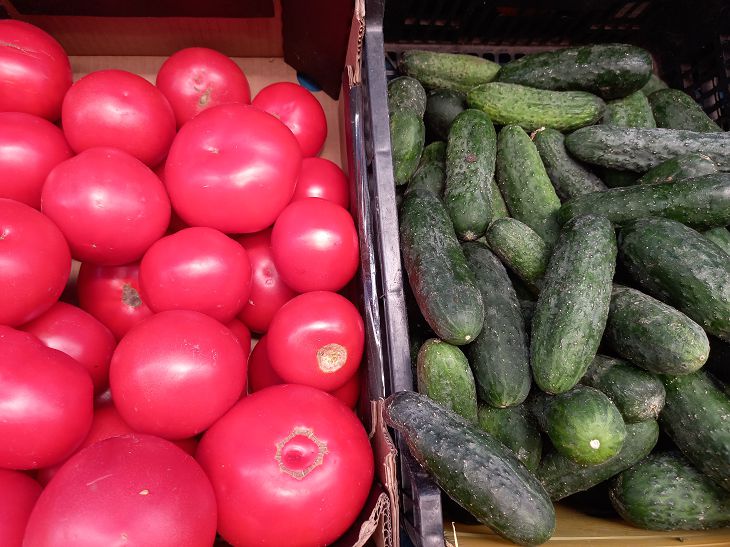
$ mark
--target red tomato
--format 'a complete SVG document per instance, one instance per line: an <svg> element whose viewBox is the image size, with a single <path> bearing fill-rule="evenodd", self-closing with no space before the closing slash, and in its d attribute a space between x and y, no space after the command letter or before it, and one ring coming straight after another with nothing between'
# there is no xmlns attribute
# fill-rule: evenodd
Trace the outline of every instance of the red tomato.
<svg viewBox="0 0 730 547"><path fill-rule="evenodd" d="M190 438L175 440L171 442L188 454L194 457L196 453L199 442L197 437L188 437Z"/></svg>
<svg viewBox="0 0 730 547"><path fill-rule="evenodd" d="M33 508L43 489L40 484L24 473L0 468L0 544L4 547L21 547L27 522Z"/></svg>
<svg viewBox="0 0 730 547"><path fill-rule="evenodd" d="M278 82L267 86L260 91L252 101L253 105L279 118L292 132L299 143L303 156L308 157L317 155L321 150L327 135L327 124L324 110L315 96L305 88L298 84L287 82Z"/></svg>
<svg viewBox="0 0 730 547"><path fill-rule="evenodd" d="M268 388L243 399L205 433L198 448L197 458L213 484L218 504L218 530L225 540L236 545L310 546L329 544L344 533L357 517L367 498L373 478L373 456L366 432L354 413L337 399L319 390L305 386L285 385Z"/></svg>
<svg viewBox="0 0 730 547"><path fill-rule="evenodd" d="M249 296L251 284L251 267L246 251L232 239L212 228L197 227L185 229L163 238L153 244L142 259L140 267L140 283L142 299L156 312L175 309L195 310L207 314L221 322L228 322L240 311Z"/></svg>
<svg viewBox="0 0 730 547"><path fill-rule="evenodd" d="M252 280L251 291L248 299L238 316L250 329L256 332L263 333L267 331L272 318L280 307L296 295L281 279L274 263L271 248L271 228L260 232L239 237L238 241L246 249L252 268Z"/></svg>
<svg viewBox="0 0 730 547"><path fill-rule="evenodd" d="M156 166L165 156L175 135L176 127L175 116L169 103L163 94L153 85L140 76L121 70L101 70L89 74L80 79L69 89L63 101L62 116L63 129L70 145L77 153L93 147L112 147L124 150L149 166Z"/></svg>
<svg viewBox="0 0 730 547"><path fill-rule="evenodd" d="M24 112L54 121L60 117L62 101L72 82L72 74L69 59L61 45L51 36L36 26L16 20L0 20L0 111Z"/></svg>
<svg viewBox="0 0 730 547"><path fill-rule="evenodd" d="M165 61L157 74L156 85L169 101L177 118L177 127L181 126L204 110L221 104L238 103L250 104L249 84L244 72L228 57L214 50L200 47L191 47L176 52Z"/></svg>
<svg viewBox="0 0 730 547"><path fill-rule="evenodd" d="M92 148L60 164L51 171L44 185L42 195L42 211L58 225L69 243L73 256L80 261L106 265L121 265L140 259L149 246L163 235L169 224L171 207L163 184L149 168L127 153L113 148Z"/></svg>
<svg viewBox="0 0 730 547"><path fill-rule="evenodd" d="M72 358L62 352L46 347L33 335L0 325L0 433L0 467L16 469L31 469L52 465L64 459L76 449L88 432L91 423L93 410L93 385L87 371Z"/></svg>
<svg viewBox="0 0 730 547"><path fill-rule="evenodd" d="M337 204L346 209L349 207L349 198L350 191L347 177L339 166L327 159L316 157L308 157L303 160L300 174L294 194L293 201L311 197L322 198Z"/></svg>
<svg viewBox="0 0 730 547"><path fill-rule="evenodd" d="M71 265L71 257L68 246L61 231L50 219L28 205L0 197L0 265L0 324L16 326L31 320L45 312L58 300L64 289L69 276Z"/></svg>
<svg viewBox="0 0 730 547"><path fill-rule="evenodd" d="M48 174L57 164L71 157L73 154L60 129L43 118L19 112L0 112L0 172L3 176L0 180L0 197L10 198L27 204L36 209L40 208L41 189Z"/></svg>
<svg viewBox="0 0 730 547"><path fill-rule="evenodd" d="M198 312L175 310L156 314L130 330L119 343L113 355L110 370L110 382L114 403L123 419L137 431L148 433L171 439L181 439L195 435L206 429L229 409L239 398L245 386L246 372L246 359L240 344L228 328L208 316Z"/></svg>
<svg viewBox="0 0 730 547"><path fill-rule="evenodd" d="M320 290L337 291L343 288L355 275L359 262L358 236L353 220L348 211L338 205L320 198L308 198L290 203L278 218L272 230L271 243L273 257L282 280L295 291L304 292Z"/></svg>
<svg viewBox="0 0 730 547"><path fill-rule="evenodd" d="M361 384L361 368L342 386L339 388L329 392L329 393L337 398L349 407L354 409L356 406L360 396Z"/></svg>
<svg viewBox="0 0 730 547"><path fill-rule="evenodd" d="M268 354L272 368L285 382L308 385L327 391L335 390L347 382L357 371L364 350L364 325L359 313L352 303L338 294L324 291L316 291L297 296L281 308L274 317L267 335L268 341Z"/></svg>
<svg viewBox="0 0 730 547"><path fill-rule="evenodd" d="M283 384L286 382L272 369L268 356L267 341L267 337L265 334L257 343L254 347L250 355L248 363L248 389L249 393L253 393L274 385Z"/></svg>
<svg viewBox="0 0 730 547"><path fill-rule="evenodd" d="M87 263L83 263L80 268L77 283L78 298L80 307L95 317L110 329L118 341L135 325L153 314L149 308L142 300L139 294L139 263L120 266L100 266Z"/></svg>
<svg viewBox="0 0 730 547"><path fill-rule="evenodd" d="M294 136L279 120L251 106L236 104L218 106L205 111L181 128L171 147L165 167L165 181L174 209L185 222L192 226L208 226L229 233L249 233L259 231L271 225L292 197L301 164L301 152Z"/></svg>
<svg viewBox="0 0 730 547"><path fill-rule="evenodd" d="M234 319L225 324L235 336L242 348L247 359L251 349L251 334L247 326L237 319Z"/></svg>
<svg viewBox="0 0 730 547"><path fill-rule="evenodd" d="M215 539L216 517L215 497L210 482L193 458L168 441L147 435L134 434L111 438L94 444L79 452L66 462L40 496L28 522L24 546L63 546L86 547L106 545L146 545L160 547L210 547Z"/></svg>

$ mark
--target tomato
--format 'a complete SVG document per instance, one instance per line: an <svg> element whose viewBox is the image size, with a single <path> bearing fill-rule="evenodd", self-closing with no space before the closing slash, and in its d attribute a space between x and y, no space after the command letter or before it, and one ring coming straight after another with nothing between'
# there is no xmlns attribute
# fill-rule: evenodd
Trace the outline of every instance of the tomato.
<svg viewBox="0 0 730 547"><path fill-rule="evenodd" d="M16 20L0 20L0 111L25 112L53 121L57 120L61 114L61 105L65 94L72 82L72 74L69 59L61 45L51 36L36 26Z"/></svg>
<svg viewBox="0 0 730 547"><path fill-rule="evenodd" d="M110 382L114 403L123 419L137 431L148 433L171 439L181 439L192 436L206 429L229 409L239 398L245 386L246 372L246 357L238 341L228 328L206 315L195 311L174 310L158 313L131 329L118 344L111 361Z"/></svg>
<svg viewBox="0 0 730 547"><path fill-rule="evenodd" d="M281 308L274 317L267 335L268 341L268 355L273 369L285 382L308 385L327 391L337 389L347 382L357 371L364 350L364 327L362 318L353 304L339 294L323 291L316 291L297 296Z"/></svg>
<svg viewBox="0 0 730 547"><path fill-rule="evenodd" d="M68 246L61 231L50 219L28 205L0 197L0 265L0 325L16 326L31 320L45 312L58 300L64 289L69 276L71 265L71 257Z"/></svg>
<svg viewBox="0 0 730 547"><path fill-rule="evenodd" d="M193 458L168 441L147 435L134 434L106 439L82 450L66 462L40 496L28 522L24 546L63 546L86 547L106 545L146 545L160 547L210 547L215 539L216 517L215 497L210 482Z"/></svg>
<svg viewBox="0 0 730 547"><path fill-rule="evenodd" d="M249 233L262 230L271 225L292 197L301 164L301 152L295 138L285 125L274 117L252 106L237 104L216 106L203 112L181 128L171 147L165 167L165 181L174 208L183 221L192 226L208 226L226 233Z"/></svg>
<svg viewBox="0 0 730 547"><path fill-rule="evenodd" d="M163 238L153 244L142 259L140 267L140 286L143 300L156 312L174 309L196 310L225 323L233 319L248 299L251 285L251 266L245 249L224 234L212 228L196 227L185 229Z"/></svg>
<svg viewBox="0 0 730 547"><path fill-rule="evenodd" d="M346 209L349 207L350 191L348 179L340 167L330 160L317 157L309 157L303 159L301 171L294 194L293 201L311 197L322 198L337 204Z"/></svg>
<svg viewBox="0 0 730 547"><path fill-rule="evenodd" d="M248 390L250 394L271 386L285 383L285 381L275 372L271 366L268 355L267 342L267 336L265 335L259 339L251 352L248 363Z"/></svg>
<svg viewBox="0 0 730 547"><path fill-rule="evenodd" d="M156 85L169 101L175 113L178 128L204 110L221 104L238 103L250 104L250 91L248 81L244 73L232 59L212 49L200 47L192 47L177 51L164 62L157 75Z"/></svg>
<svg viewBox="0 0 730 547"><path fill-rule="evenodd" d="M329 544L344 533L357 517L367 498L373 478L373 456L366 432L354 413L337 399L317 389L295 384L271 387L244 398L204 434L196 456L212 483L218 504L218 530L225 540L236 545L310 546Z"/></svg>
<svg viewBox="0 0 730 547"><path fill-rule="evenodd" d="M160 163L167 153L176 131L175 115L167 99L156 87L140 76L121 70L100 70L84 76L69 89L63 101L62 114L63 129L70 145L77 153L93 147L112 147L124 150L147 165L153 167Z"/></svg>
<svg viewBox="0 0 730 547"><path fill-rule="evenodd" d="M239 237L238 241L246 249L252 268L252 281L251 290L248 300L244 305L238 316L251 330L261 333L266 332L273 316L280 307L297 294L281 280L273 259L271 247L271 228L263 231Z"/></svg>
<svg viewBox="0 0 730 547"><path fill-rule="evenodd" d="M281 213L273 227L271 238L272 255L281 278L289 287L298 292L304 292L320 290L337 291L341 289L355 276L359 263L358 235L353 220L348 211L338 205L320 198L306 198L292 203Z"/></svg>
<svg viewBox="0 0 730 547"><path fill-rule="evenodd" d="M140 259L149 246L163 235L169 223L171 207L163 184L148 167L127 153L113 148L91 148L56 166L48 176L42 192L42 211L58 225L69 243L73 256L80 261L106 265L122 265Z"/></svg>
<svg viewBox="0 0 730 547"><path fill-rule="evenodd" d="M12 470L0 469L0 545L7 547L21 547L27 522L33 508L42 490L40 484L24 473Z"/></svg>
<svg viewBox="0 0 730 547"><path fill-rule="evenodd" d="M315 96L305 88L298 84L287 82L278 82L264 87L255 97L252 102L253 105L279 118L292 132L299 143L303 156L307 157L315 156L321 151L327 135L327 124L324 110Z"/></svg>
<svg viewBox="0 0 730 547"><path fill-rule="evenodd" d="M251 334L248 328L239 319L233 319L226 324L226 325L236 338L241 346L247 359L251 349Z"/></svg>
<svg viewBox="0 0 730 547"><path fill-rule="evenodd" d="M362 369L360 369L341 387L331 391L329 393L337 398L349 407L354 409L356 406L360 396Z"/></svg>
<svg viewBox="0 0 730 547"><path fill-rule="evenodd" d="M135 325L153 314L149 307L143 302L139 294L139 264L135 263L119 266L100 266L87 263L83 263L80 268L77 283L79 306L84 310L88 312L109 328L118 340Z"/></svg>

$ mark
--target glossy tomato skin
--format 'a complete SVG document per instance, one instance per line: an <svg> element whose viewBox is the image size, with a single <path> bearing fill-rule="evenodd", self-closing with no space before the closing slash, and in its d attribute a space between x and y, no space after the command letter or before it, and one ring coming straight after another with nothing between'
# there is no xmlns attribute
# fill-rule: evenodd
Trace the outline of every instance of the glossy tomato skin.
<svg viewBox="0 0 730 547"><path fill-rule="evenodd" d="M156 312L176 309L193 310L205 313L224 323L233 319L248 299L251 286L251 267L246 250L232 239L215 229L204 227L195 227L182 230L161 239L152 245L143 258L140 267L140 286L143 300Z"/></svg>
<svg viewBox="0 0 730 547"><path fill-rule="evenodd" d="M93 147L114 147L125 151L152 168L160 163L167 153L176 131L175 116L169 103L163 94L153 85L140 76L123 70L100 70L84 76L73 85L64 98L62 110L62 120L64 132L72 149L78 153Z"/></svg>
<svg viewBox="0 0 730 547"><path fill-rule="evenodd" d="M236 338L241 346L247 359L251 349L251 342L252 338L249 328L238 319L233 319L226 324L226 325Z"/></svg>
<svg viewBox="0 0 730 547"><path fill-rule="evenodd" d="M212 49L200 47L192 47L177 51L164 62L157 75L156 85L169 101L175 113L178 128L204 110L223 104L235 103L250 104L250 90L248 81L243 71L228 57Z"/></svg>
<svg viewBox="0 0 730 547"><path fill-rule="evenodd" d="M223 538L234 545L286 545L291 547L328 544L341 535L354 521L364 504L373 481L373 455L365 430L353 412L331 395L307 386L285 385L267 388L243 399L204 434L198 449L197 458L213 484L218 504L218 529Z"/></svg>
<svg viewBox="0 0 730 547"><path fill-rule="evenodd" d="M322 150L327 134L327 125L325 113L321 105L315 96L301 85L289 82L277 82L264 87L255 97L252 102L253 105L277 117L292 131L298 142L305 157L315 156Z"/></svg>
<svg viewBox="0 0 730 547"><path fill-rule="evenodd" d="M0 198L0 238L3 242L0 251L0 325L16 326L31 320L48 310L58 299L63 291L69 276L71 265L71 257L68 245L61 231L49 218L27 205L10 199Z"/></svg>
<svg viewBox="0 0 730 547"><path fill-rule="evenodd" d="M158 313L131 329L119 343L113 355L110 370L110 382L113 401L123 419L136 430L170 439L182 439L201 433L221 416L237 401L245 387L246 359L239 342L227 327L206 315L193 311L174 310Z"/></svg>
<svg viewBox="0 0 730 547"><path fill-rule="evenodd" d="M362 377L362 368L360 368L346 383L339 388L329 392L329 393L337 398L350 408L354 409L356 406L360 396Z"/></svg>
<svg viewBox="0 0 730 547"><path fill-rule="evenodd" d="M356 373L363 355L364 343L364 326L360 314L352 303L338 294L324 291L316 291L297 296L281 308L274 317L267 335L269 360L274 371L286 382L308 385L327 391L331 391L341 387Z"/></svg>
<svg viewBox="0 0 730 547"><path fill-rule="evenodd" d="M274 385L284 384L286 382L272 369L268 355L267 342L267 336L263 335L259 340L252 350L248 363L248 390L250 394Z"/></svg>
<svg viewBox="0 0 730 547"><path fill-rule="evenodd" d="M359 263L359 253L358 236L353 220L348 211L338 205L320 198L307 198L290 203L277 219L272 231L271 242L273 257L280 276L287 285L297 292L320 291L339 291L355 276Z"/></svg>
<svg viewBox="0 0 730 547"><path fill-rule="evenodd" d="M33 508L42 490L41 485L26 474L18 471L0 469L0 545L7 547L21 547L27 522Z"/></svg>
<svg viewBox="0 0 730 547"><path fill-rule="evenodd" d="M324 158L314 157L308 157L303 159L301 171L294 194L293 201L313 197L325 199L337 204L346 209L349 207L350 191L347 177L340 167L333 162Z"/></svg>
<svg viewBox="0 0 730 547"><path fill-rule="evenodd" d="M203 112L181 128L172 145L165 167L165 181L174 209L184 222L192 226L208 226L226 233L250 233L262 230L271 225L292 197L301 164L301 153L297 141L285 125L274 117L250 105L230 104L217 106Z"/></svg>
<svg viewBox="0 0 730 547"><path fill-rule="evenodd" d="M214 495L210 482L193 458L168 441L147 435L134 434L106 439L82 450L66 462L40 496L28 522L24 544L29 547L64 546L85 547L122 544L164 547L210 547L215 539L216 508Z"/></svg>
<svg viewBox="0 0 730 547"><path fill-rule="evenodd" d="M0 112L22 112L32 114L55 122L61 115L61 105L65 94L72 82L72 74L69 59L61 45L51 36L36 26L16 20L6 19L0 21L0 101Z"/></svg>

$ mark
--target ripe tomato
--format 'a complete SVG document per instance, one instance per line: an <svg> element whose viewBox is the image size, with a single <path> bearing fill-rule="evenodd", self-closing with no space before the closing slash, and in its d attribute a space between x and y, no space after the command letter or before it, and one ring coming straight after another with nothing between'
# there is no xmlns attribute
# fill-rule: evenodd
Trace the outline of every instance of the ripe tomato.
<svg viewBox="0 0 730 547"><path fill-rule="evenodd" d="M218 530L225 540L236 545L308 546L329 544L340 536L354 521L366 501L373 478L373 456L366 432L354 413L337 399L319 390L305 386L283 385L265 389L243 399L205 433L198 448L197 458L212 482L218 504Z"/></svg>
<svg viewBox="0 0 730 547"><path fill-rule="evenodd" d="M13 200L0 198L0 265L0 324L16 326L34 319L50 308L58 299L63 291L69 276L71 265L71 257L67 243L58 227L47 217L29 206Z"/></svg>
<svg viewBox="0 0 730 547"><path fill-rule="evenodd" d="M316 157L308 157L303 159L301 171L294 194L293 201L311 197L322 198L337 204L346 209L349 207L350 190L347 177L339 166L327 159Z"/></svg>
<svg viewBox="0 0 730 547"><path fill-rule="evenodd" d="M70 145L77 153L93 147L115 147L127 152L149 166L154 167L164 158L175 135L176 127L175 116L169 103L163 94L153 85L140 76L121 70L102 70L88 74L73 84L64 98L62 112L63 129Z"/></svg>
<svg viewBox="0 0 730 547"><path fill-rule="evenodd" d="M226 325L236 338L241 346L247 359L249 354L251 351L251 334L247 326L237 319L233 319L226 324Z"/></svg>
<svg viewBox="0 0 730 547"><path fill-rule="evenodd" d="M243 71L228 57L214 50L200 47L193 47L177 51L164 62L157 75L156 85L169 101L175 113L178 128L204 110L222 104L237 103L250 104L249 83Z"/></svg>
<svg viewBox="0 0 730 547"><path fill-rule="evenodd" d="M0 545L7 547L21 547L27 522L33 508L42 490L41 485L26 474L18 471L0 469Z"/></svg>
<svg viewBox="0 0 730 547"><path fill-rule="evenodd" d="M324 110L315 96L305 88L298 84L287 82L278 82L264 87L255 97L252 102L253 105L279 118L292 132L299 143L303 156L307 157L316 156L321 150L327 135L327 124Z"/></svg>
<svg viewBox="0 0 730 547"><path fill-rule="evenodd" d="M163 238L153 244L143 257L140 267L140 286L143 300L156 312L175 309L195 310L207 314L221 322L228 322L240 311L249 296L251 284L251 266L245 249L224 234L212 228L197 227L185 229Z"/></svg>
<svg viewBox="0 0 730 547"><path fill-rule="evenodd" d="M95 443L76 454L66 462L40 496L28 522L24 546L62 546L87 547L103 545L147 545L159 547L208 547L214 543L216 523L215 497L210 482L193 458L168 441L147 435L134 434L111 438Z"/></svg>
<svg viewBox="0 0 730 547"><path fill-rule="evenodd" d="M282 280L295 291L304 292L320 290L337 291L343 288L355 275L359 262L358 236L353 220L348 211L338 205L320 198L308 198L290 203L278 218L272 230L271 243L273 257Z"/></svg>
<svg viewBox="0 0 730 547"><path fill-rule="evenodd" d="M42 211L58 225L69 243L73 256L80 261L106 265L121 265L140 259L149 246L163 235L169 224L171 207L163 184L143 163L121 150L110 148L91 148L55 167L48 176L42 191Z"/></svg>
<svg viewBox="0 0 730 547"><path fill-rule="evenodd" d="M354 409L356 406L360 396L362 371L362 366L344 385L339 388L329 392L329 393L337 398L349 407Z"/></svg>
<svg viewBox="0 0 730 547"><path fill-rule="evenodd" d="M113 355L110 370L110 384L114 403L123 419L137 431L148 433L171 439L181 439L195 435L206 429L229 409L239 398L245 386L246 372L246 359L240 344L228 328L206 315L195 311L174 310L158 313L130 330L119 343Z"/></svg>
<svg viewBox="0 0 730 547"><path fill-rule="evenodd" d="M69 59L61 45L51 36L36 26L16 20L0 20L0 111L26 112L53 121L57 120L61 114L61 105L65 94L72 82L72 74Z"/></svg>
<svg viewBox="0 0 730 547"><path fill-rule="evenodd" d="M265 335L259 339L251 352L248 363L248 392L253 393L274 385L284 384L286 382L272 369L268 355L267 342L267 336Z"/></svg>
<svg viewBox="0 0 730 547"><path fill-rule="evenodd" d="M301 152L295 138L285 125L274 117L252 106L229 103L208 109L182 127L172 145L165 167L165 182L174 208L184 222L192 226L208 226L226 233L249 233L259 231L271 225L292 197L301 164Z"/></svg>
<svg viewBox="0 0 730 547"><path fill-rule="evenodd" d="M316 291L297 296L281 308L274 317L267 335L268 341L268 354L272 368L285 382L308 385L327 391L339 388L355 374L361 361L364 347L364 325L359 313L352 303L338 294L324 291Z"/></svg>

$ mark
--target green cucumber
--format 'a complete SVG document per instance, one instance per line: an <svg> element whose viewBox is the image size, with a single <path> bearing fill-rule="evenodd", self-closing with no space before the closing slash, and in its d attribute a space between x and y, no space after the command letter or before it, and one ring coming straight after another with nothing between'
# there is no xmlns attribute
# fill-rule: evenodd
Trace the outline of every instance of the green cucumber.
<svg viewBox="0 0 730 547"><path fill-rule="evenodd" d="M537 470L542 455L542 436L529 417L524 405L520 405L506 408L497 408L481 403L478 410L478 426L512 450L520 461L533 473Z"/></svg>
<svg viewBox="0 0 730 547"><path fill-rule="evenodd" d="M730 255L730 232L727 228L723 227L717 227L703 232L703 235L708 239L712 241L722 248L726 254Z"/></svg>
<svg viewBox="0 0 730 547"><path fill-rule="evenodd" d="M668 88L667 84L662 80L657 75L652 73L647 83L642 87L640 91L647 97L656 91Z"/></svg>
<svg viewBox="0 0 730 547"><path fill-rule="evenodd" d="M407 193L420 188L428 191L432 193L440 199L443 195L446 177L443 165L434 161L422 162L411 178L406 189Z"/></svg>
<svg viewBox="0 0 730 547"><path fill-rule="evenodd" d="M722 128L707 115L698 103L682 91L674 89L661 89L650 95L649 99L658 127L673 129L681 129L700 132L723 132Z"/></svg>
<svg viewBox="0 0 730 547"><path fill-rule="evenodd" d="M390 113L390 128L391 148L395 185L401 185L406 184L414 173L418 165L424 147L425 137L425 128L422 118L410 110L397 110Z"/></svg>
<svg viewBox="0 0 730 547"><path fill-rule="evenodd" d="M560 131L569 131L595 123L600 119L605 108L605 103L597 96L581 91L554 91L542 90L511 83L492 82L478 86L470 90L467 95L467 103L470 108L475 108L486 112L496 125L519 125L530 132L543 127L550 127Z"/></svg>
<svg viewBox="0 0 730 547"><path fill-rule="evenodd" d="M591 215L576 218L564 226L560 238L550 259L532 322L531 335L531 364L535 381L542 390L549 393L560 393L570 390L584 374L596 354L606 322L610 303L613 276L616 262L616 240L613 228L607 219Z"/></svg>
<svg viewBox="0 0 730 547"><path fill-rule="evenodd" d="M550 250L544 240L530 227L516 219L507 217L495 220L489 227L486 234L487 241L491 249L501 260L504 264L537 293L539 285L544 275L550 256Z"/></svg>
<svg viewBox="0 0 730 547"><path fill-rule="evenodd" d="M534 313L536 302L529 300L519 299L520 306L521 312L523 316L525 323L526 332L530 333L529 330Z"/></svg>
<svg viewBox="0 0 730 547"><path fill-rule="evenodd" d="M559 232L556 216L560 206L560 201L551 183L535 145L525 131L516 125L509 125L502 128L497 141L497 156L496 160L497 182L511 215L527 225L543 238L548 245L552 246L557 239Z"/></svg>
<svg viewBox="0 0 730 547"><path fill-rule="evenodd" d="M453 121L462 111L466 109L466 102L463 94L447 89L440 89L430 93L427 98L424 120L426 125L427 131L436 139L445 141L448 138L449 130Z"/></svg>
<svg viewBox="0 0 730 547"><path fill-rule="evenodd" d="M462 345L474 340L481 330L484 318L484 310L480 292L473 274L469 268L447 212L439 199L428 191L416 190L404 196L400 218L400 239L404 268L419 308L425 319L436 335L443 340L455 345Z"/></svg>
<svg viewBox="0 0 730 547"><path fill-rule="evenodd" d="M664 183L693 178L709 174L713 174L717 172L717 167L713 161L707 156L697 153L682 155L668 160L653 168L637 180L637 184L641 184Z"/></svg>
<svg viewBox="0 0 730 547"><path fill-rule="evenodd" d="M621 127L656 127L656 123L654 119L651 107L647 98L643 93L637 91L625 97L611 101L606 103L606 109L603 118L603 124Z"/></svg>
<svg viewBox="0 0 730 547"><path fill-rule="evenodd" d="M419 165L428 162L433 162L438 163L445 168L447 145L446 141L434 141L424 147Z"/></svg>
<svg viewBox="0 0 730 547"><path fill-rule="evenodd" d="M388 98L389 110L391 113L396 110L407 110L415 113L418 117L423 118L426 108L427 98L424 88L418 80L407 76L402 76L391 80L388 84Z"/></svg>
<svg viewBox="0 0 730 547"><path fill-rule="evenodd" d="M478 520L509 540L522 545L536 545L546 542L554 532L555 512L549 497L539 482L519 460L511 450L487 433L418 393L402 391L389 396L384 404L384 418L387 424L400 432L414 457L449 496L467 510Z"/></svg>
<svg viewBox="0 0 730 547"><path fill-rule="evenodd" d="M639 177L638 174L627 171L619 171L611 169L601 169L601 175L602 179L608 188L614 188L630 186L636 184Z"/></svg>
<svg viewBox="0 0 730 547"><path fill-rule="evenodd" d="M500 69L500 64L473 55L457 54L419 50L409 50L402 53L399 65L400 72L416 78L426 87L430 89L447 89L459 92L465 93L478 84L492 81Z"/></svg>
<svg viewBox="0 0 730 547"><path fill-rule="evenodd" d="M730 341L730 262L727 255L713 242L694 230L672 220L661 218L644 218L625 225L621 230L620 247L622 262L633 278L652 295L671 305L698 323L708 332L726 341Z"/></svg>

